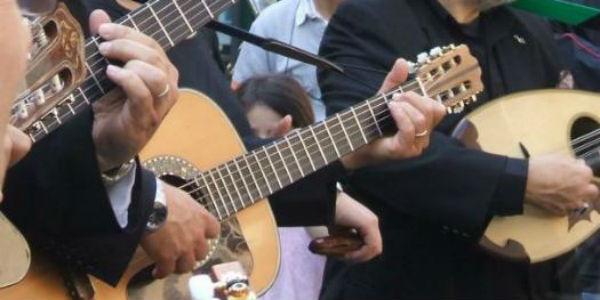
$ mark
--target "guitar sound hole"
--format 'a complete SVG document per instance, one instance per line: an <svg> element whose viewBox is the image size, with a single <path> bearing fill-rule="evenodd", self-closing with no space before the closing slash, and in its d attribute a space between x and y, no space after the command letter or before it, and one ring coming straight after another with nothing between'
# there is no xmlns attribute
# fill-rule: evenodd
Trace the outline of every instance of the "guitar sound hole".
<svg viewBox="0 0 600 300"><path fill-rule="evenodd" d="M192 196L192 198L199 200L200 204L206 205L202 198L203 194L200 190L198 186L192 181L187 181L180 177L172 175L165 175L160 177L160 179L175 187L179 187L186 192Z"/></svg>

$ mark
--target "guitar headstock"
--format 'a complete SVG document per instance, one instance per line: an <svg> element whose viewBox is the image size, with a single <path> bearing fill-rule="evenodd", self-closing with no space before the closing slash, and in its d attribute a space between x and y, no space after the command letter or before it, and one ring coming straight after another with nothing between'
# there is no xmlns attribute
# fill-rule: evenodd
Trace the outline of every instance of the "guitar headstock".
<svg viewBox="0 0 600 300"><path fill-rule="evenodd" d="M82 82L86 74L84 46L84 37L78 22L71 14L64 3L60 3L52 13L43 16L23 18L32 31L32 43L26 76L22 88L13 104L10 117L10 124L26 132L37 126L44 126L42 120L50 118L55 118L54 114L58 115L57 107L64 101L69 101L67 96Z"/></svg>
<svg viewBox="0 0 600 300"><path fill-rule="evenodd" d="M476 95L483 90L483 84L481 80L481 70L478 62L476 58L472 56L467 46L463 45L456 46L452 45L444 47L437 47L433 49L428 53L421 53L418 57L418 63L412 68L416 68L416 76L423 86L429 97L440 102L446 106L449 113L460 113L464 108L464 106L476 101Z"/></svg>

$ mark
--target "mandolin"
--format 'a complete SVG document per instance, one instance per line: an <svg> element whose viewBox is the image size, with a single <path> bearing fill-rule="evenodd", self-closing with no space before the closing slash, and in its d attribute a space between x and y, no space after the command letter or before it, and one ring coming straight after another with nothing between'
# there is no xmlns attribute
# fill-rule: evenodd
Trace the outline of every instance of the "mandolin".
<svg viewBox="0 0 600 300"><path fill-rule="evenodd" d="M600 171L600 95L583 91L565 90L539 90L519 93L507 96L486 104L469 114L458 126L452 135L461 140L469 147L488 152L520 158L534 157L541 154L561 153L582 159L592 168L597 177ZM551 259L572 250L596 232L600 226L600 206L596 204L583 211L574 211L563 217L553 215L526 203L523 215L494 217L487 228L481 243L483 248L503 257L535 263Z"/></svg>

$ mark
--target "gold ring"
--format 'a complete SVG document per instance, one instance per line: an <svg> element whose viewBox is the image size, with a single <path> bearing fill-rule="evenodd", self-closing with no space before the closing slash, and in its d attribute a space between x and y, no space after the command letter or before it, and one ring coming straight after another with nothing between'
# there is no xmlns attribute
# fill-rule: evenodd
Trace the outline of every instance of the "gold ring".
<svg viewBox="0 0 600 300"><path fill-rule="evenodd" d="M167 95L170 91L170 86L171 85L167 84L163 92L161 92L158 96L158 98L162 98Z"/></svg>
<svg viewBox="0 0 600 300"><path fill-rule="evenodd" d="M418 137L423 137L427 136L429 132L428 130L425 130L421 132L416 134L415 136Z"/></svg>

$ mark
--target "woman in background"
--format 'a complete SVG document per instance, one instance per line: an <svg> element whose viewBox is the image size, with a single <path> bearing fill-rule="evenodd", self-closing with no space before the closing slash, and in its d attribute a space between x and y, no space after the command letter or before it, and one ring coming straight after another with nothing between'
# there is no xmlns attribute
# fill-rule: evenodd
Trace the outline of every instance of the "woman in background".
<svg viewBox="0 0 600 300"><path fill-rule="evenodd" d="M309 96L299 83L291 77L284 75L267 75L251 78L244 82L236 92L243 105L252 129L257 136L263 138L278 138L283 136L294 129L308 126L314 122L315 118ZM260 298L264 300L278 299L295 300L307 300L318 299L319 293L321 287L325 258L311 253L307 248L312 238L327 235L326 230L322 227L312 227L308 233L306 228L300 227L280 227L279 231L282 257L280 269L277 279L271 289ZM379 231L372 232L366 228L356 228L362 237L365 244L363 248L345 255L344 259L359 262L366 261L373 258L367 248L373 245L381 245L377 241L381 239ZM362 214L365 220L378 223L377 217L369 210L344 193L339 193L336 202L344 201L353 206L353 210ZM341 225L345 217L338 209L336 213L336 224Z"/></svg>

